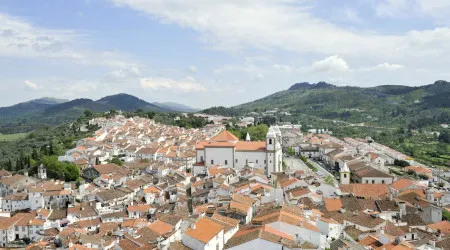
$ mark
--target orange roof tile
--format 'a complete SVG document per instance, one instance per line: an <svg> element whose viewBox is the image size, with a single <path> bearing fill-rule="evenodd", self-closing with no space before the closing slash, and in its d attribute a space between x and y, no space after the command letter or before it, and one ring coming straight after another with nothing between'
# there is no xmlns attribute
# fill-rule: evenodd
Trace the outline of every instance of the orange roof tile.
<svg viewBox="0 0 450 250"><path fill-rule="evenodd" d="M144 205L134 205L128 206L127 210L129 211L127 212L133 212L137 211L142 212L148 212L152 207L153 206L146 204L142 204Z"/></svg>
<svg viewBox="0 0 450 250"><path fill-rule="evenodd" d="M188 228L185 233L185 234L190 236L204 243L208 243L211 239L220 233L220 231L224 230L224 227L208 218L204 217L201 217L195 224L195 229L191 228Z"/></svg>
<svg viewBox="0 0 450 250"><path fill-rule="evenodd" d="M163 235L172 231L174 228L173 226L169 224L159 220L156 220L156 221L149 225L147 227L153 231L159 234L159 235Z"/></svg>
<svg viewBox="0 0 450 250"><path fill-rule="evenodd" d="M250 210L251 206L249 205L238 202L237 202L233 200L230 204L230 209L235 209L240 211L241 212L246 213Z"/></svg>
<svg viewBox="0 0 450 250"><path fill-rule="evenodd" d="M335 211L336 211L342 208L342 202L340 198L325 198L324 200L326 209L330 212Z"/></svg>
<svg viewBox="0 0 450 250"><path fill-rule="evenodd" d="M439 221L441 222L432 223L434 224L429 224L428 227L433 229L436 230L440 230L442 234L449 235L450 233L450 222L448 221Z"/></svg>
<svg viewBox="0 0 450 250"><path fill-rule="evenodd" d="M236 150L239 151L265 151L266 149L266 142L264 141L249 141L251 142L243 141L238 141L236 144Z"/></svg>
<svg viewBox="0 0 450 250"><path fill-rule="evenodd" d="M408 179L401 179L396 181L391 184L391 187L397 190L400 190L408 187L414 184L415 183Z"/></svg>
<svg viewBox="0 0 450 250"><path fill-rule="evenodd" d="M238 141L239 140L235 135L230 132L225 130L220 133L212 138L211 137L211 141L220 142Z"/></svg>

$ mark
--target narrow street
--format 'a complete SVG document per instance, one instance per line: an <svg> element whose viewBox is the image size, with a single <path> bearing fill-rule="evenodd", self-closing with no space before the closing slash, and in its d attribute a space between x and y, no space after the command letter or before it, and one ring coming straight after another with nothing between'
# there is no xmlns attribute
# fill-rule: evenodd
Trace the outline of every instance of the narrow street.
<svg viewBox="0 0 450 250"><path fill-rule="evenodd" d="M313 161L308 159L308 163L309 162L318 169L318 172L316 173L309 168L301 159L294 157L286 157L282 160L284 160L288 167L292 168L294 171L298 170L302 170L309 175L312 175L322 180L323 180L325 176L329 175L335 179L333 175L323 168L320 165Z"/></svg>

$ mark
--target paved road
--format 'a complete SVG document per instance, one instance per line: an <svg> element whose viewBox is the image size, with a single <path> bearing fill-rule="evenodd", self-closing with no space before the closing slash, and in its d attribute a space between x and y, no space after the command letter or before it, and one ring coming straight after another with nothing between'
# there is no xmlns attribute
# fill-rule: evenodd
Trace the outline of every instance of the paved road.
<svg viewBox="0 0 450 250"><path fill-rule="evenodd" d="M307 166L306 166L304 162L297 158L291 157L285 157L283 159L288 167L293 168L295 172L295 170L302 170L306 172L304 173L314 174L314 172Z"/></svg>
<svg viewBox="0 0 450 250"><path fill-rule="evenodd" d="M329 175L330 176L335 179L334 175L329 172L325 169L319 164L314 161L313 161L310 159L308 159L308 162L312 164L314 166L318 168L318 172L321 172L323 176Z"/></svg>

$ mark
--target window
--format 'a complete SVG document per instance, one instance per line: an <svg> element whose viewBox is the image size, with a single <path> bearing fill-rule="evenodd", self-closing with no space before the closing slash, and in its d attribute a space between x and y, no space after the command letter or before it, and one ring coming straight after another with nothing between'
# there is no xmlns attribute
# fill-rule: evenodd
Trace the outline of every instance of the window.
<svg viewBox="0 0 450 250"><path fill-rule="evenodd" d="M238 163L238 159L235 159L235 163Z"/></svg>
<svg viewBox="0 0 450 250"><path fill-rule="evenodd" d="M366 184L370 183L368 182L370 181L366 180Z"/></svg>
<svg viewBox="0 0 450 250"><path fill-rule="evenodd" d="M256 160L255 161L258 165L258 160Z"/></svg>
<svg viewBox="0 0 450 250"><path fill-rule="evenodd" d="M225 165L228 165L228 163L226 159L225 161Z"/></svg>
<svg viewBox="0 0 450 250"><path fill-rule="evenodd" d="M372 180L372 184L376 183L375 182L375 180Z"/></svg>
<svg viewBox="0 0 450 250"><path fill-rule="evenodd" d="M272 139L269 139L269 144L272 144Z"/></svg>
<svg viewBox="0 0 450 250"><path fill-rule="evenodd" d="M347 174L345 172L344 174L344 178L347 178Z"/></svg>
<svg viewBox="0 0 450 250"><path fill-rule="evenodd" d="M268 163L267 162L267 160L264 160L264 164Z"/></svg>
<svg viewBox="0 0 450 250"><path fill-rule="evenodd" d="M211 164L214 164L214 160L211 160Z"/></svg>
<svg viewBox="0 0 450 250"><path fill-rule="evenodd" d="M382 180L382 184L385 184L385 180Z"/></svg>
<svg viewBox="0 0 450 250"><path fill-rule="evenodd" d="M201 162L205 161L203 160L203 156L201 156L200 159Z"/></svg>

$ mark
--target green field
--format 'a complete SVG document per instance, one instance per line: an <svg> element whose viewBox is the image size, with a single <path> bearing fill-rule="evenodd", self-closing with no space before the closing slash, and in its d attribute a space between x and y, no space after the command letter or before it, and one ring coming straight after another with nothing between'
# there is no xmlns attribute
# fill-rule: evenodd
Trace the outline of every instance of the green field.
<svg viewBox="0 0 450 250"><path fill-rule="evenodd" d="M20 139L25 138L28 133L18 133L16 134L0 134L0 141L12 141Z"/></svg>

